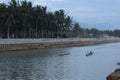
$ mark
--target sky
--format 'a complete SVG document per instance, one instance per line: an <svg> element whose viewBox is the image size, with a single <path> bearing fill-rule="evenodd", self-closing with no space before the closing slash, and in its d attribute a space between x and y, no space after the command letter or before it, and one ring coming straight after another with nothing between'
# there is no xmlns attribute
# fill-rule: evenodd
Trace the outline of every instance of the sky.
<svg viewBox="0 0 120 80"><path fill-rule="evenodd" d="M120 0L26 0L29 1L33 2L34 5L38 5L47 6L49 11L53 11L61 9L64 9L67 14L71 16L72 16L73 20L76 22L80 23L81 27L86 28L96 28L102 30L109 30L120 29L120 8L119 10L120 6ZM0 0L0 2L8 3L11 0Z"/></svg>

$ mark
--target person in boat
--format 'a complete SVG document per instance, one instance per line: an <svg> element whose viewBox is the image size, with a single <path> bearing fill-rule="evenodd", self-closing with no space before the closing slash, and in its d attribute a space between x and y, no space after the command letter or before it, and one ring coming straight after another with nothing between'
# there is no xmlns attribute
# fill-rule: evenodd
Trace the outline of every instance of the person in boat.
<svg viewBox="0 0 120 80"><path fill-rule="evenodd" d="M120 62L118 62L117 65L120 65Z"/></svg>
<svg viewBox="0 0 120 80"><path fill-rule="evenodd" d="M61 51L63 52L60 52L59 56L64 55L68 55L70 53L66 51Z"/></svg>
<svg viewBox="0 0 120 80"><path fill-rule="evenodd" d="M92 53L94 52L90 51L85 55L88 56L94 54Z"/></svg>
<svg viewBox="0 0 120 80"><path fill-rule="evenodd" d="M93 54L92 50L91 52L90 50L89 54Z"/></svg>

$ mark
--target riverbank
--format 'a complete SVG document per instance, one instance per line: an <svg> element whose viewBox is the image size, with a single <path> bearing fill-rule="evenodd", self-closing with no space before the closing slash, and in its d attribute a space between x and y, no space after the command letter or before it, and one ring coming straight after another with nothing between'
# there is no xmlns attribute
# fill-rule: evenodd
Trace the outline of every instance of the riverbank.
<svg viewBox="0 0 120 80"><path fill-rule="evenodd" d="M106 79L109 80L120 80L120 69L116 69L114 72L109 75Z"/></svg>
<svg viewBox="0 0 120 80"><path fill-rule="evenodd" d="M53 39L48 38L44 39L0 39L0 51L4 51L15 50L21 50L32 49L47 48L51 48L62 47L66 47L81 46L86 46L91 45L102 44L107 43L120 42L120 38L99 38L101 39L93 38L73 38L57 39Z"/></svg>

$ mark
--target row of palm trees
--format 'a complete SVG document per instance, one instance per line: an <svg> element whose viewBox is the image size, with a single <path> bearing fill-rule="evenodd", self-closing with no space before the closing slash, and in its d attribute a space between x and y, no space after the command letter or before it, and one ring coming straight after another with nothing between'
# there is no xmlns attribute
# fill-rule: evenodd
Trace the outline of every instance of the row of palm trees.
<svg viewBox="0 0 120 80"><path fill-rule="evenodd" d="M116 36L120 37L120 30L109 31L111 30L101 31L99 30L94 28L90 29L85 29L80 27L79 23L73 22L72 18L68 15L66 14L64 10L60 10L52 12L48 11L46 6L44 7L39 5L33 6L32 2L28 2L25 0L24 0L20 2L15 0L11 0L8 4L2 3L0 3L0 37L11 38L11 37L14 38L54 38L61 37L59 38L74 37L97 37L102 34L107 34L111 36Z"/></svg>
<svg viewBox="0 0 120 80"><path fill-rule="evenodd" d="M72 18L68 15L66 14L64 10L60 10L53 12L47 11L47 7L46 6L44 7L39 5L33 6L32 2L28 2L25 0L20 2L15 0L10 0L12 1L7 4L3 3L0 4L0 34L4 35L8 38L12 37L19 38L47 38L49 37L54 38L59 36L60 37L67 37L67 34L70 30L73 23Z"/></svg>

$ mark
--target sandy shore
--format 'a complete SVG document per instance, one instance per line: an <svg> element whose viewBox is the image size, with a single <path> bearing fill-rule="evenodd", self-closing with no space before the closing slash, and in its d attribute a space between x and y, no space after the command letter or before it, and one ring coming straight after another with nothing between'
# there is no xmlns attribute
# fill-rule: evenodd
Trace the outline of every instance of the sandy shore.
<svg viewBox="0 0 120 80"><path fill-rule="evenodd" d="M100 39L94 38L71 38L59 39L55 39L48 38L44 39L0 39L0 51L16 50L22 50L31 49L46 48L62 47L66 47L77 46L84 46L91 45L102 44L107 43L120 42L120 38L98 38Z"/></svg>

